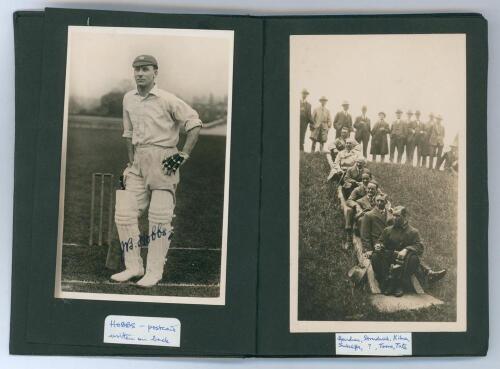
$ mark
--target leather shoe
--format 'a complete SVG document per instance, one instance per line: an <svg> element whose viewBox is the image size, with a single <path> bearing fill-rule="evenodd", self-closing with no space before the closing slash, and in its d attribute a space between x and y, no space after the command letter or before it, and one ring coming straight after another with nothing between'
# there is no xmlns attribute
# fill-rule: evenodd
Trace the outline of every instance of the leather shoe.
<svg viewBox="0 0 500 369"><path fill-rule="evenodd" d="M428 283L433 283L443 278L445 275L447 271L446 269L441 269L443 270L435 271L430 271L427 276L428 280Z"/></svg>
<svg viewBox="0 0 500 369"><path fill-rule="evenodd" d="M401 297L405 294L404 293L403 289L399 286L395 288L394 292L394 296L397 297Z"/></svg>

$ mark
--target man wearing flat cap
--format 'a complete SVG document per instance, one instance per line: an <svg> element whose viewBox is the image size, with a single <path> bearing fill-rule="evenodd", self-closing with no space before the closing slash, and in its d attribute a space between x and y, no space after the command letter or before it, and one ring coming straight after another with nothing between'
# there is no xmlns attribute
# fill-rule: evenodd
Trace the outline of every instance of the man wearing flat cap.
<svg viewBox="0 0 500 369"><path fill-rule="evenodd" d="M314 153L316 149L316 143L319 142L320 146L320 152L324 151L323 150L324 144L328 138L328 132L331 127L332 123L330 111L326 108L326 104L328 100L324 95L319 100L321 105L314 110L312 116L313 124L311 127L311 131L310 138L312 142L311 148L311 152Z"/></svg>
<svg viewBox="0 0 500 369"><path fill-rule="evenodd" d="M366 116L367 111L367 107L362 105L362 114L356 118L354 123L355 133L355 140L362 144L363 150L363 156L367 159L367 153L368 143L370 138L371 128L371 124L370 119Z"/></svg>
<svg viewBox="0 0 500 369"><path fill-rule="evenodd" d="M422 280L429 283L434 282L442 278L446 273L445 269L435 272L430 269L426 264L421 263L420 259L423 255L424 247L418 230L409 224L407 209L403 206L398 206L393 209L392 214L394 219L393 224L384 229L381 234L378 241L374 246L373 252L371 256L371 260L375 275L381 285L384 294L400 297L407 291L412 291L412 286L410 278L414 274Z"/></svg>
<svg viewBox="0 0 500 369"><path fill-rule="evenodd" d="M125 270L110 277L114 282L125 282L133 278L140 278L136 285L145 288L153 287L162 279L167 252L173 235L172 219L174 214L176 188L179 181L179 167L187 161L197 141L202 124L197 112L186 103L173 94L158 88L156 81L158 73L158 62L152 55L138 55L132 63L133 72L137 88L125 94L123 101L123 134L128 154L129 161L123 175L124 189L116 191L115 220L123 252ZM146 245L139 242L138 217L148 210L149 231ZM185 131L187 136L181 152L177 148L181 126ZM140 247L148 247L146 269L141 256Z"/></svg>
<svg viewBox="0 0 500 369"><path fill-rule="evenodd" d="M401 163L402 158L404 150L406 137L406 127L405 122L401 118L402 112L399 108L396 112L396 120L392 124L391 128L390 141L390 162L393 163L394 159L395 150L397 149L397 164Z"/></svg>
<svg viewBox="0 0 500 369"><path fill-rule="evenodd" d="M441 115L438 114L435 118L435 122L431 127L429 139L429 145L430 149L429 158L429 169L434 169L433 165L434 161L434 158L436 158L436 162L440 162L444 145L444 141L445 131L444 127L441 123L442 119Z"/></svg>
<svg viewBox="0 0 500 369"><path fill-rule="evenodd" d="M349 108L349 104L347 101L343 101L342 106L342 110L338 112L335 116L333 123L333 125L336 131L336 138L340 137L342 128L346 127L349 131L349 134L352 130L352 118L349 112L348 113Z"/></svg>
<svg viewBox="0 0 500 369"><path fill-rule="evenodd" d="M309 93L307 89L303 89L301 93L302 97L300 101L300 151L304 151L304 143L305 135L307 130L307 126L314 124L312 117L311 104L307 100Z"/></svg>

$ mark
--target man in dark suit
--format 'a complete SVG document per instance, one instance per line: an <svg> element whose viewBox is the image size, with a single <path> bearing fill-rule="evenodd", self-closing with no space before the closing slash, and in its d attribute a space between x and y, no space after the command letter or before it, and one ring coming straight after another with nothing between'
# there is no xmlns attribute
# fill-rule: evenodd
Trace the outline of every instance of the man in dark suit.
<svg viewBox="0 0 500 369"><path fill-rule="evenodd" d="M343 110L338 112L335 116L333 123L333 125L336 130L336 138L340 137L342 128L346 127L351 133L352 129L352 118L349 112L348 111L349 107L349 103L345 100L342 104L342 106Z"/></svg>
<svg viewBox="0 0 500 369"><path fill-rule="evenodd" d="M396 112L396 120L392 123L390 137L390 162L392 163L394 160L394 153L397 148L397 164L401 163L402 156L404 151L406 136L406 126L405 122L401 118L402 112L399 108Z"/></svg>
<svg viewBox="0 0 500 369"><path fill-rule="evenodd" d="M371 172L366 166L366 159L360 156L356 161L355 165L349 168L346 172L344 177L343 190L345 198L348 199L352 191L362 183L362 178L363 174L368 174L371 178Z"/></svg>
<svg viewBox="0 0 500 369"><path fill-rule="evenodd" d="M362 242L364 252L372 252L376 243L377 243L382 232L393 220L392 213L386 208L387 202L387 196L384 194L378 194L375 198L376 206L365 214L361 219L360 230L360 235Z"/></svg>
<svg viewBox="0 0 500 369"><path fill-rule="evenodd" d="M382 285L384 294L400 297L404 294L404 288L411 288L410 277L414 274L427 283L431 283L443 278L446 273L446 268L436 272L420 260L424 251L424 247L418 230L410 225L408 221L408 212L406 208L402 206L398 206L393 209L392 214L394 219L393 224L384 229L381 234L378 241L374 246L374 250L371 256L371 261L376 277Z"/></svg>
<svg viewBox="0 0 500 369"><path fill-rule="evenodd" d="M370 182L367 187L367 194L363 197L354 202L352 201L348 201L344 209L345 227L345 240L342 245L343 249L345 250L349 249L352 245L353 233L353 229L359 229L357 222L362 217L364 213L370 210L375 204L375 197L377 193L378 189L378 185L376 183Z"/></svg>
<svg viewBox="0 0 500 369"><path fill-rule="evenodd" d="M357 117L354 123L355 133L355 137L356 141L363 145L363 156L367 159L367 150L371 132L371 124L370 119L366 115L367 109L366 105L361 108L363 114Z"/></svg>
<svg viewBox="0 0 500 369"><path fill-rule="evenodd" d="M309 93L306 89L302 89L302 98L300 101L300 151L304 151L304 139L307 129L308 125L313 123L312 116L311 104L307 100Z"/></svg>

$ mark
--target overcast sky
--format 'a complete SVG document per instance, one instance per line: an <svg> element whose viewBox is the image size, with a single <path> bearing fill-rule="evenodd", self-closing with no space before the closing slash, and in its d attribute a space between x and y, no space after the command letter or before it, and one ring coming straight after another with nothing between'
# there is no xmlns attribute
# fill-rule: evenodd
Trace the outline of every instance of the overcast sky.
<svg viewBox="0 0 500 369"><path fill-rule="evenodd" d="M298 126L300 93L303 87L310 91L309 100L314 108L319 105L318 99L324 94L329 100L327 106L333 114L341 109L342 100L348 100L353 118L360 114L361 105L367 105L368 113L373 125L377 119L377 112L384 111L387 115L387 121L392 122L395 118L395 110L399 108L404 111L418 109L422 112L421 120L427 121L429 112L442 115L446 133L445 144L450 144L459 129L465 132L466 112L466 84L465 36L460 34L450 34L439 35L335 35L291 36L291 90L292 124Z"/></svg>
<svg viewBox="0 0 500 369"><path fill-rule="evenodd" d="M150 54L155 56L159 64L159 73L157 81L159 87L188 99L213 93L215 97L223 97L228 94L228 86L233 46L232 31L207 31L97 27L73 27L70 31L69 63L70 69L70 95L93 99L98 98L127 79L133 82L132 60L139 54Z"/></svg>

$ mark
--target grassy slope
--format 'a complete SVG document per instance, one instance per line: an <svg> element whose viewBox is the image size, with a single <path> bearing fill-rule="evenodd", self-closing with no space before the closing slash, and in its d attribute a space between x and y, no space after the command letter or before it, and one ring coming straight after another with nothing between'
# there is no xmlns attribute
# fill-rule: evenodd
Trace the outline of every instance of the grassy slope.
<svg viewBox="0 0 500 369"><path fill-rule="evenodd" d="M328 166L323 155L317 154L305 154L301 157L300 198L299 279L299 320L394 320L417 321L455 321L456 271L456 210L457 188L456 178L448 173L431 171L424 169L389 164L369 163L368 165L385 191L389 194L393 205L406 205L410 212L410 221L420 232L426 247L424 259L432 267L443 267L449 269L446 278L428 289L429 293L445 301L444 305L421 310L384 314L376 312L371 305L366 287L354 288L347 277L347 272L356 262L354 253L342 251L340 246L343 238L343 216L336 202L334 189L325 182Z"/></svg>
<svg viewBox="0 0 500 369"><path fill-rule="evenodd" d="M167 266L169 270L163 282L194 283L213 283L219 279L220 253L216 251L202 251L208 248L220 248L222 236L225 137L217 136L202 136L190 159L181 170L181 182L178 187L174 223L175 233L171 247L200 248L200 252L179 250L170 252ZM127 160L125 147L120 131L76 128L70 128L68 138L64 230L64 243L88 244L90 220L91 176L93 172L108 172L114 174L117 182ZM96 280L107 279L111 273L104 269L106 248L64 247L63 252L63 265L62 274L63 280L78 278ZM147 218L141 220L141 229L147 229ZM103 215L107 219L107 204ZM116 243L117 235L114 230L113 237ZM104 221L104 231L108 230ZM94 236L97 241L97 231Z"/></svg>

